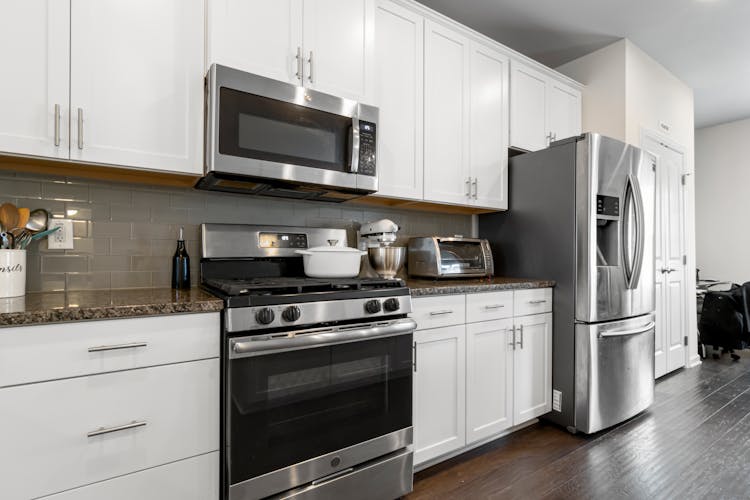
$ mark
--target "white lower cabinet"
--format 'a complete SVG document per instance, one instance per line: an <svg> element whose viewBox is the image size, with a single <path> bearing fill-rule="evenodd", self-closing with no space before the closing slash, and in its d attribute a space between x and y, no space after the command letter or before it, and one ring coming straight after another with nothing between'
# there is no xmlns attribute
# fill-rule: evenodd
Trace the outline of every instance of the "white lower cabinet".
<svg viewBox="0 0 750 500"><path fill-rule="evenodd" d="M465 350L466 342L464 324L415 332L415 370L414 397L415 463L423 462L465 446Z"/></svg>
<svg viewBox="0 0 750 500"><path fill-rule="evenodd" d="M205 500L218 499L219 485L219 451L206 454L138 472L52 495L42 498L50 500Z"/></svg>
<svg viewBox="0 0 750 500"><path fill-rule="evenodd" d="M443 457L452 455L475 443L488 440L551 410L551 353L552 337L551 288L417 298L413 299L414 317L418 324L414 337L415 357L414 404L415 466ZM420 323L420 319L434 318L437 312L439 317L452 317L454 323L464 317L467 323L436 327L434 320ZM529 301L535 311L529 315Z"/></svg>

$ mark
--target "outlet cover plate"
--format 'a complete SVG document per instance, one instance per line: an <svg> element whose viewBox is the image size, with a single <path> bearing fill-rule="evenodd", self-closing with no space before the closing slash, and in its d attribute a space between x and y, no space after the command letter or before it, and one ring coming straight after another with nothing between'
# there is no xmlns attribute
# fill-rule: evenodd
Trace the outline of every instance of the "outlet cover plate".
<svg viewBox="0 0 750 500"><path fill-rule="evenodd" d="M57 231L47 236L48 248L51 249L74 249L73 236L73 231L72 220L68 219L50 219L48 223L48 229L51 229L55 227L61 227Z"/></svg>

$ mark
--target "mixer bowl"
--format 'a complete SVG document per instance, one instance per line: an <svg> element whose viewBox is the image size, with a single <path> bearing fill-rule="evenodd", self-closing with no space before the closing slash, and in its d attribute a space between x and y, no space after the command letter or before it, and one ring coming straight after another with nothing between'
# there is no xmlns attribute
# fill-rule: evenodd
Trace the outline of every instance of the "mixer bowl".
<svg viewBox="0 0 750 500"><path fill-rule="evenodd" d="M383 278L390 279L395 279L398 272L403 268L407 254L407 247L396 247L390 246L386 247L368 248L368 254L370 263L374 271Z"/></svg>

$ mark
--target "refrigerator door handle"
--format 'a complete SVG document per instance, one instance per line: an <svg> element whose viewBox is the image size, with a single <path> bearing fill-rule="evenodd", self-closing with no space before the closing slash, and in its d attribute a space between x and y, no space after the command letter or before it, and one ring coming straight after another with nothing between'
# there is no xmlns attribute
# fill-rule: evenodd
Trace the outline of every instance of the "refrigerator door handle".
<svg viewBox="0 0 750 500"><path fill-rule="evenodd" d="M622 236L621 236L625 275L627 289L637 289L643 261L645 240L643 232L644 222L644 209L639 187L637 182L633 176L629 175L627 181L624 199Z"/></svg>
<svg viewBox="0 0 750 500"><path fill-rule="evenodd" d="M634 329L627 330L623 330L603 331L599 332L599 338L608 337L615 337L633 335L638 334L645 333L649 331L655 327L655 321L651 321L644 326Z"/></svg>
<svg viewBox="0 0 750 500"><path fill-rule="evenodd" d="M644 258L645 240L645 225L644 204L641 194L640 185L637 178L631 176L630 181L632 186L636 215L636 253L635 264L630 282L630 288L634 289L638 287Z"/></svg>

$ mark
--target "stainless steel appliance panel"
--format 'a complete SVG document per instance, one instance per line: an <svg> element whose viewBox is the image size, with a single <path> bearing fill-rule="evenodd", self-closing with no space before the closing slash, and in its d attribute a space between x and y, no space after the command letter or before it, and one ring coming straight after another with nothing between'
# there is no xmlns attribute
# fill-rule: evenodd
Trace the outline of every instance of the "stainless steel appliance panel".
<svg viewBox="0 0 750 500"><path fill-rule="evenodd" d="M595 134L587 134L577 143L576 166L576 234L577 239L576 320L583 322L597 322L636 316L654 311L654 228L655 206L655 175L650 158L639 149L616 140Z"/></svg>
<svg viewBox="0 0 750 500"><path fill-rule="evenodd" d="M375 127L378 120L378 109L355 101L326 94L306 88L215 64L210 67L207 77L205 160L206 178L197 185L201 188L240 191L243 178L247 178L247 191L262 194L271 194L272 189L262 184L263 180L283 182L286 189L276 191L310 191L304 186L319 186L364 193L377 191L377 177L375 167L375 132L360 131L360 122L368 122L367 127ZM349 163L345 171L330 170L311 166L224 154L220 150L220 127L222 122L220 106L220 89L230 89L259 96L277 101L350 119L351 127L349 142ZM231 178L221 181L212 177L214 174ZM373 152L362 157L361 147ZM337 201L335 195L326 193L331 201ZM365 143L361 142L365 136L370 138ZM232 187L221 187L222 183ZM341 197L341 202L349 197ZM367 170L363 166L364 161L367 165Z"/></svg>
<svg viewBox="0 0 750 500"><path fill-rule="evenodd" d="M621 422L639 413L652 404L654 396L654 314L646 315L622 321L594 324L577 324L575 328L575 369L576 381L575 394L576 402L575 429L587 433L593 433Z"/></svg>
<svg viewBox="0 0 750 500"><path fill-rule="evenodd" d="M303 235L306 245L302 248L310 248L318 246L329 246L329 240L337 240L336 246L347 247L347 234L346 229L320 228L285 226L265 226L238 224L204 224L201 227L202 258L224 259L239 258L300 257L296 252L297 247L279 248L270 248L261 244L262 234L274 234L282 232L286 234Z"/></svg>

